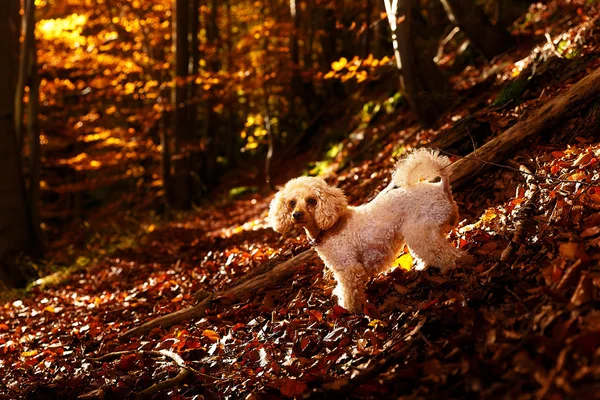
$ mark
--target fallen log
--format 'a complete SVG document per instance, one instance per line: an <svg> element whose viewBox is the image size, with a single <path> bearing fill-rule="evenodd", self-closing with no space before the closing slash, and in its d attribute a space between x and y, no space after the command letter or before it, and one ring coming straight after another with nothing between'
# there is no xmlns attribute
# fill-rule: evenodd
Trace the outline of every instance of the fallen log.
<svg viewBox="0 0 600 400"><path fill-rule="evenodd" d="M600 93L600 68L598 68L577 82L561 92L541 107L531 111L527 118L519 122L498 136L485 144L468 155L449 166L448 173L451 178L452 186L455 188L465 183L476 173L495 163L503 160L518 146L525 140L530 137L553 129L562 121L573 113L577 108L595 100Z"/></svg>
<svg viewBox="0 0 600 400"><path fill-rule="evenodd" d="M156 327L160 327L167 328L175 324L191 319L202 317L207 309L214 305L221 304L231 304L233 301L241 299L258 290L284 282L291 278L301 267L307 263L316 261L318 257L316 253L313 249L309 249L283 262L272 265L271 267L227 290L217 292L205 297L195 305L175 312L158 317L137 327L131 329L123 333L120 337L124 338L141 335L150 331Z"/></svg>

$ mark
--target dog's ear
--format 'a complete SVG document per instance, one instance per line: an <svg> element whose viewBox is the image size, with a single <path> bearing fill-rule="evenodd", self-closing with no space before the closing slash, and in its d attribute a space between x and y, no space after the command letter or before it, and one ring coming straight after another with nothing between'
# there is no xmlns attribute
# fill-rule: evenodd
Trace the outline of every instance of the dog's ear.
<svg viewBox="0 0 600 400"><path fill-rule="evenodd" d="M346 197L341 189L325 185L323 189L320 189L317 196L319 199L315 212L315 221L320 230L326 230L332 227L336 222L340 216L346 209L348 205Z"/></svg>
<svg viewBox="0 0 600 400"><path fill-rule="evenodd" d="M291 212L288 210L286 196L285 198L284 193L285 189L281 189L275 196L271 202L267 219L268 223L276 232L283 233L291 229L293 225L293 221L291 217Z"/></svg>

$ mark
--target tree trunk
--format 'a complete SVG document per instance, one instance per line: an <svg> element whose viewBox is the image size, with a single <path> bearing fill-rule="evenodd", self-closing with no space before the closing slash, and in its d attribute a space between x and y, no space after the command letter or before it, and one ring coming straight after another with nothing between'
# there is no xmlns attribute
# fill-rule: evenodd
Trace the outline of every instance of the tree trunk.
<svg viewBox="0 0 600 400"><path fill-rule="evenodd" d="M199 12L200 0L190 0L189 21L189 25L190 46L189 50L190 54L189 73L193 78L189 83L188 96L188 128L192 137L196 138L198 133L197 122L198 115L197 86L194 79L198 76L199 70L200 55L199 44L200 23L199 16Z"/></svg>
<svg viewBox="0 0 600 400"><path fill-rule="evenodd" d="M5 0L0 3L0 53L5 58L0 64L0 120L0 185L0 283L9 286L22 286L25 282L20 267L15 264L15 256L28 249L31 236L25 204L24 189L21 170L20 150L17 146L17 139L15 129L15 100L18 58L20 30L19 15L19 0Z"/></svg>
<svg viewBox="0 0 600 400"><path fill-rule="evenodd" d="M181 209L188 209L191 205L190 176L186 146L190 135L188 124L187 90L188 86L185 82L188 75L189 51L188 43L189 23L188 13L189 9L189 0L176 0L173 32L175 51L175 86L173 90L173 107L175 150L173 157L174 174L173 181L173 207Z"/></svg>
<svg viewBox="0 0 600 400"><path fill-rule="evenodd" d="M363 34L363 49L362 54L363 58L367 58L370 53L371 31L370 27L371 23L371 14L372 10L373 2L372 0L365 0L365 22L366 26L365 30Z"/></svg>
<svg viewBox="0 0 600 400"><path fill-rule="evenodd" d="M159 121L159 129L160 143L162 148L161 157L161 169L163 182L165 214L170 218L170 209L173 202L173 185L171 171L171 157L170 144L168 132L171 125L169 119L170 113L167 111L163 111Z"/></svg>
<svg viewBox="0 0 600 400"><path fill-rule="evenodd" d="M473 0L469 1L463 0L441 0L444 7L451 22L459 27L469 39L474 46L482 52L485 57L489 60L511 47L515 42L511 35L507 32L492 25L488 18L481 9L477 6Z"/></svg>
<svg viewBox="0 0 600 400"><path fill-rule="evenodd" d="M421 123L425 126L431 126L445 110L443 95L446 86L438 82L439 87L432 91L427 91L425 82L433 79L424 74L438 70L431 65L419 65L417 62L413 37L412 18L412 0L400 0L396 3L389 0L385 0L386 10L391 31L397 67L401 71L400 78L400 86L412 109ZM442 82L444 77L435 76L435 81ZM423 60L433 64L433 60ZM398 8L394 9L393 4L397 4Z"/></svg>
<svg viewBox="0 0 600 400"><path fill-rule="evenodd" d="M26 50L28 54L28 76L29 96L27 112L27 129L29 141L29 182L27 194L27 199L29 211L29 218L33 242L39 244L35 250L40 250L44 242L43 233L41 229L40 208L40 186L41 164L41 157L40 134L38 121L39 109L39 94L40 80L37 63L37 47L34 37L29 46ZM35 28L35 7L34 0L27 0L26 28L33 35ZM25 53L22 58L26 58Z"/></svg>
<svg viewBox="0 0 600 400"><path fill-rule="evenodd" d="M204 129L204 141L205 145L204 154L204 164L207 172L203 177L208 185L214 184L217 179L217 164L216 159L220 154L223 147L223 139L219 134L220 123L218 114L213 110L216 103L215 98L216 94L214 89L210 89L207 95L207 99L205 105L206 111ZM219 57L219 43L220 35L218 23L218 8L219 4L218 0L211 0L210 12L205 23L206 28L206 32L207 64L208 71L215 74L219 71L221 65Z"/></svg>
<svg viewBox="0 0 600 400"><path fill-rule="evenodd" d="M304 68L309 69L313 67L313 59L314 43L316 31L315 22L315 18L308 18L306 22L307 23L306 32L306 36L307 38L304 42L304 49L303 54ZM314 0L308 0L306 3L306 15L314 15L315 9Z"/></svg>
<svg viewBox="0 0 600 400"><path fill-rule="evenodd" d="M292 109L296 109L293 105L297 98L302 98L302 83L300 75L299 41L298 37L300 28L300 14L297 0L289 0L290 15L292 22L292 29L290 35L290 46L292 82L291 83L292 89L291 94L292 100L291 98Z"/></svg>
<svg viewBox="0 0 600 400"><path fill-rule="evenodd" d="M332 62L336 61L338 55L336 46L338 29L337 30L335 11L327 7L324 12L324 16L323 33L320 37L323 62L322 69L329 70Z"/></svg>
<svg viewBox="0 0 600 400"><path fill-rule="evenodd" d="M24 140L23 126L24 108L24 99L25 89L27 82L30 61L29 58L29 50L34 46L35 36L35 5L26 0L24 5L25 9L25 13L23 18L24 22L25 35L21 47L19 63L19 70L17 80L17 85L15 95L15 127L17 138L17 144L21 148Z"/></svg>
<svg viewBox="0 0 600 400"><path fill-rule="evenodd" d="M238 106L238 98L237 91L233 90L229 90L227 109L227 131L225 147L225 155L231 167L237 165L237 157L239 150L236 146L237 142L236 119L236 110ZM227 23L226 21L227 39L226 37L227 45L227 73L232 74L234 70L234 55L233 32L233 23L231 9L231 4L230 0L225 1Z"/></svg>

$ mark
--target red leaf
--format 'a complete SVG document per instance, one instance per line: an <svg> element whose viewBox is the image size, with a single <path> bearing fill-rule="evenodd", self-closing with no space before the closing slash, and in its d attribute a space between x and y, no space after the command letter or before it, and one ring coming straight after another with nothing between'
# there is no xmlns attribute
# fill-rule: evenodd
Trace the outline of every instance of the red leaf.
<svg viewBox="0 0 600 400"><path fill-rule="evenodd" d="M334 305L332 309L332 316L337 319L338 319L349 314L349 313L347 310L342 307L338 305Z"/></svg>
<svg viewBox="0 0 600 400"><path fill-rule="evenodd" d="M316 321L321 322L322 322L323 318L322 314L320 311L316 310L308 310L308 312Z"/></svg>
<svg viewBox="0 0 600 400"><path fill-rule="evenodd" d="M381 319L381 315L378 310L376 306L371 303L365 303L364 308L364 312L369 318L374 319Z"/></svg>
<svg viewBox="0 0 600 400"><path fill-rule="evenodd" d="M293 398L291 397L296 397L301 395L307 389L307 385L303 382L296 379L284 378L280 387L280 391L283 396Z"/></svg>
<svg viewBox="0 0 600 400"><path fill-rule="evenodd" d="M120 360L115 367L118 370L126 371L131 370L134 368L137 360L137 354L126 354L128 355L123 355Z"/></svg>

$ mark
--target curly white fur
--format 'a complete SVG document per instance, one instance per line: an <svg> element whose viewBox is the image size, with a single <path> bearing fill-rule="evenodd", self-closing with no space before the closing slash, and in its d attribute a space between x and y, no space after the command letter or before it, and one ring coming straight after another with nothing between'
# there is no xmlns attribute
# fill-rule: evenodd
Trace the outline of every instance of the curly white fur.
<svg viewBox="0 0 600 400"><path fill-rule="evenodd" d="M440 176L447 184L448 177L446 169L450 164L448 157L440 156L438 151L426 149L419 149L412 152L404 158L398 161L392 180L396 186L407 187L412 186L423 180L431 181Z"/></svg>
<svg viewBox="0 0 600 400"><path fill-rule="evenodd" d="M428 150L416 150L398 163L391 184L369 203L356 207L349 207L341 189L328 186L321 178L303 177L290 180L271 202L268 219L271 226L278 232L285 232L295 225L304 227L321 259L333 273L337 286L334 292L341 306L353 312L361 311L365 300L364 286L372 276L389 268L406 244L417 261L418 269L431 264L445 269L454 267L457 260L465 254L450 244L444 235L458 222L458 209L452 197L445 168L449 163L448 159Z"/></svg>

